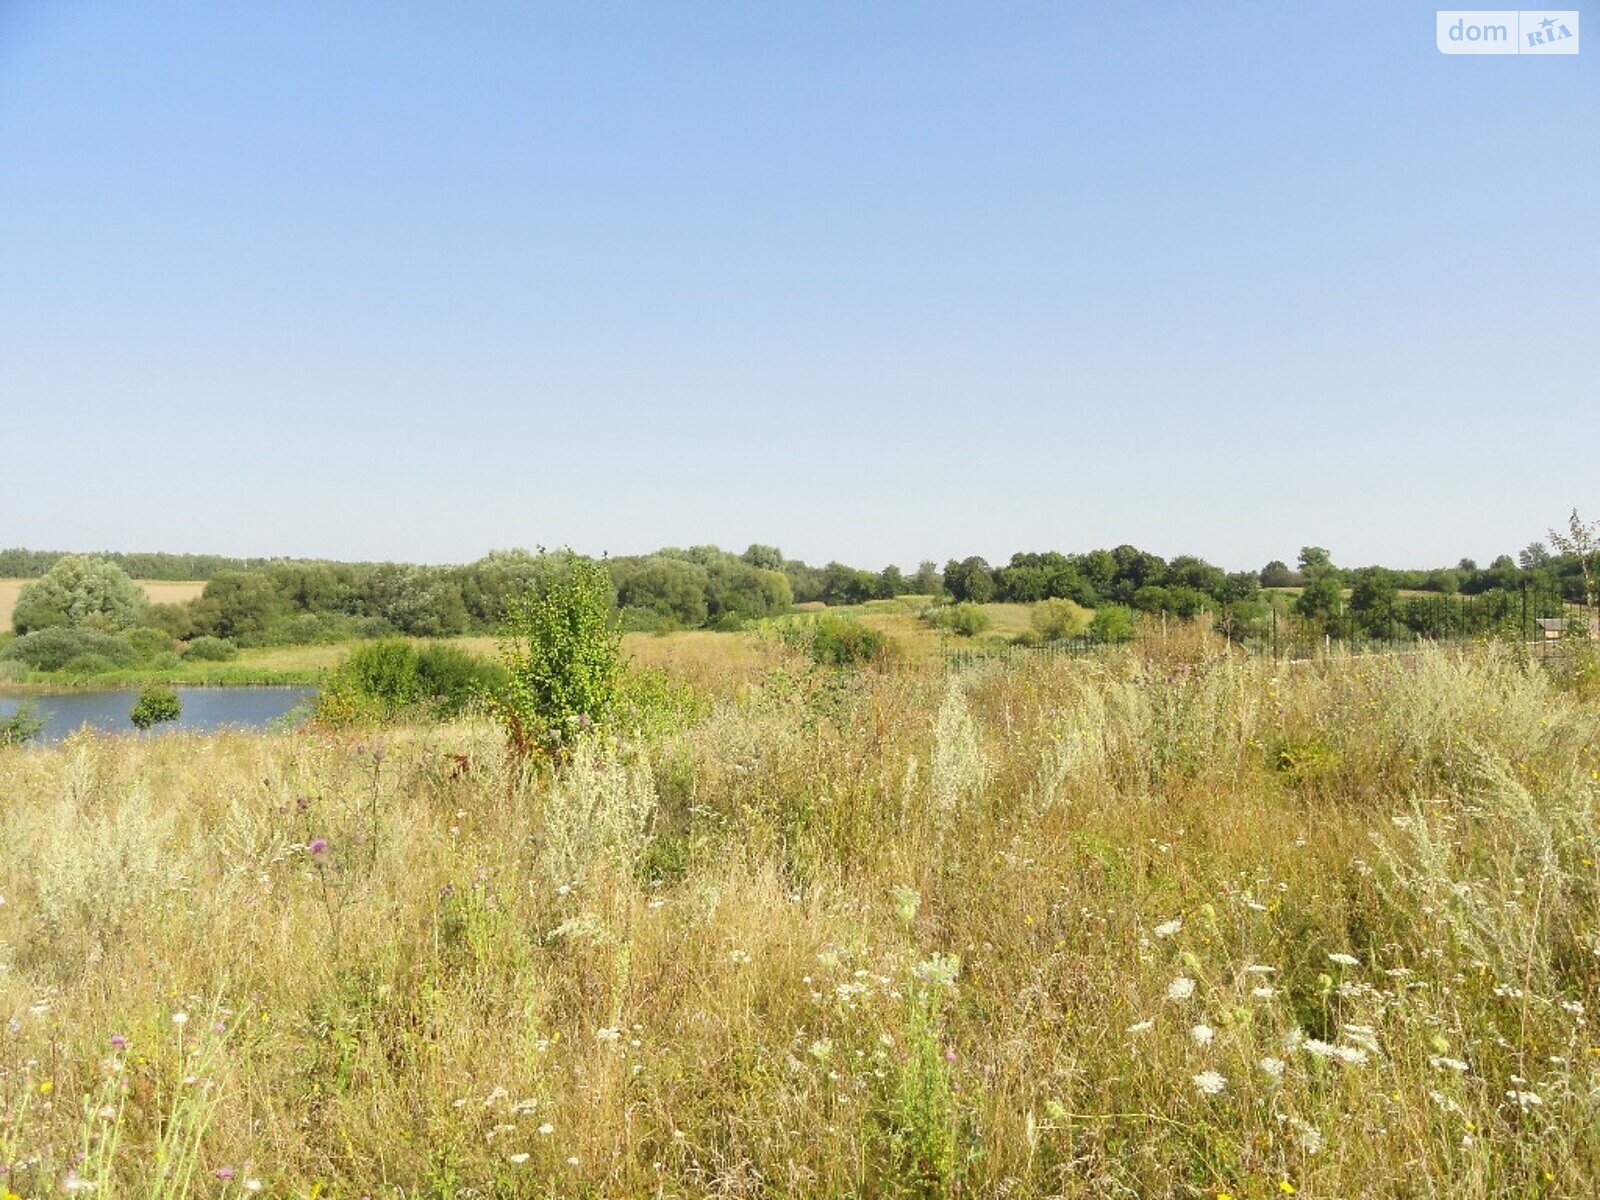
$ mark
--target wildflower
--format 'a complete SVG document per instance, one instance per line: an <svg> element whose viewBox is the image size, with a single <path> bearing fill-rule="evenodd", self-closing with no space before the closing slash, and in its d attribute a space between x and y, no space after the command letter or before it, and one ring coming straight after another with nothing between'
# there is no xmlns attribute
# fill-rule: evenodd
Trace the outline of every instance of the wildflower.
<svg viewBox="0 0 1600 1200"><path fill-rule="evenodd" d="M1434 1056L1429 1058L1429 1066L1446 1069L1461 1073L1465 1073L1469 1068L1468 1064L1464 1061L1446 1056Z"/></svg>
<svg viewBox="0 0 1600 1200"><path fill-rule="evenodd" d="M597 1030L595 1035L598 1040L605 1042L616 1042L620 1039L621 1033L621 1029L614 1027L605 1027Z"/></svg>
<svg viewBox="0 0 1600 1200"><path fill-rule="evenodd" d="M1169 985L1166 991L1167 999L1176 1002L1184 1002L1193 996L1195 989L1195 984L1193 980L1183 975L1174 979Z"/></svg>
<svg viewBox="0 0 1600 1200"><path fill-rule="evenodd" d="M750 957L748 953L741 949L735 949L729 953L729 961L735 965L743 965L750 963Z"/></svg>
<svg viewBox="0 0 1600 1200"><path fill-rule="evenodd" d="M960 965L959 956L934 954L931 958L915 965L912 973L918 980L930 985L954 988Z"/></svg>
<svg viewBox="0 0 1600 1200"><path fill-rule="evenodd" d="M1368 1054L1365 1050L1351 1046L1335 1046L1334 1055L1347 1065L1364 1065L1368 1060Z"/></svg>
<svg viewBox="0 0 1600 1200"><path fill-rule="evenodd" d="M125 1049L128 1044L127 1039L121 1035L113 1035L110 1039L110 1045L115 1049Z"/></svg>
<svg viewBox="0 0 1600 1200"><path fill-rule="evenodd" d="M260 1179L253 1177L247 1177L243 1182L243 1187L247 1192L256 1193L260 1192L263 1186Z"/></svg>
<svg viewBox="0 0 1600 1200"><path fill-rule="evenodd" d="M214 1173L217 1179L225 1182L233 1179L235 1175L235 1169L230 1166L224 1166L217 1169Z"/></svg>
<svg viewBox="0 0 1600 1200"><path fill-rule="evenodd" d="M1521 1108L1525 1109L1542 1105L1543 1101L1539 1095L1529 1091L1510 1090L1505 1093L1507 1098L1517 1103Z"/></svg>
<svg viewBox="0 0 1600 1200"><path fill-rule="evenodd" d="M1296 1130L1297 1140L1304 1152L1310 1155L1316 1154L1322 1149L1324 1142L1323 1136L1319 1130L1304 1120L1297 1118L1290 1118L1290 1124Z"/></svg>
<svg viewBox="0 0 1600 1200"><path fill-rule="evenodd" d="M1252 989L1251 995L1255 998L1260 999L1269 999L1275 995L1275 990L1269 986L1259 986Z"/></svg>
<svg viewBox="0 0 1600 1200"><path fill-rule="evenodd" d="M1335 1052L1333 1044L1314 1038L1306 1038L1303 1043L1303 1048L1309 1053L1318 1058L1325 1059L1331 1058Z"/></svg>
<svg viewBox="0 0 1600 1200"><path fill-rule="evenodd" d="M518 1152L508 1156L508 1162L519 1165L528 1161L530 1157L529 1152Z"/></svg>
<svg viewBox="0 0 1600 1200"><path fill-rule="evenodd" d="M1215 1034L1213 1029L1208 1025L1202 1023L1192 1026L1190 1033L1192 1038L1198 1045L1207 1046L1213 1041Z"/></svg>
<svg viewBox="0 0 1600 1200"><path fill-rule="evenodd" d="M1296 1190L1294 1186L1286 1179L1282 1179L1277 1186L1279 1190L1282 1194L1289 1195L1295 1194Z"/></svg>
<svg viewBox="0 0 1600 1200"><path fill-rule="evenodd" d="M1147 1019L1134 1023L1127 1028L1126 1032L1130 1034L1136 1034L1145 1032L1153 1028L1154 1021Z"/></svg>
<svg viewBox="0 0 1600 1200"><path fill-rule="evenodd" d="M538 1133L547 1136L553 1134L555 1130L554 1126L549 1123L544 1123L539 1126Z"/></svg>
<svg viewBox="0 0 1600 1200"><path fill-rule="evenodd" d="M1226 1088L1226 1080L1219 1072L1207 1070L1193 1076L1192 1081L1199 1092L1204 1095L1211 1096L1220 1094Z"/></svg>
<svg viewBox="0 0 1600 1200"><path fill-rule="evenodd" d="M1261 1059L1258 1065L1263 1072L1274 1078L1281 1078L1285 1069L1285 1065L1282 1059L1270 1056Z"/></svg>
<svg viewBox="0 0 1600 1200"><path fill-rule="evenodd" d="M181 1027L185 1025L189 1019L189 1015L184 1011L180 1010L171 1014L170 1020L173 1025Z"/></svg>
<svg viewBox="0 0 1600 1200"><path fill-rule="evenodd" d="M1156 926L1153 931L1154 935L1159 938L1168 938L1178 933L1182 927L1182 919L1173 919Z"/></svg>
<svg viewBox="0 0 1600 1200"><path fill-rule="evenodd" d="M315 858L324 855L328 848L328 843L327 839L319 837L311 841L307 847L308 852Z"/></svg>
<svg viewBox="0 0 1600 1200"><path fill-rule="evenodd" d="M1328 956L1329 960L1340 966L1351 967L1360 966L1359 959L1347 953L1330 953Z"/></svg>

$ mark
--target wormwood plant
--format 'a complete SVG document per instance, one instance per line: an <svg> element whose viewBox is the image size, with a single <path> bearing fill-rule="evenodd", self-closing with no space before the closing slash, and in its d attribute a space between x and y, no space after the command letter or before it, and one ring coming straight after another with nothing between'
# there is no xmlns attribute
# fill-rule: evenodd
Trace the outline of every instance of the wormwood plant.
<svg viewBox="0 0 1600 1200"><path fill-rule="evenodd" d="M612 609L609 577L602 563L573 557L564 572L544 589L508 603L499 652L509 679L488 704L505 729L512 752L521 759L539 750L553 757L563 756L574 741L604 725L617 704L622 665L619 630Z"/></svg>

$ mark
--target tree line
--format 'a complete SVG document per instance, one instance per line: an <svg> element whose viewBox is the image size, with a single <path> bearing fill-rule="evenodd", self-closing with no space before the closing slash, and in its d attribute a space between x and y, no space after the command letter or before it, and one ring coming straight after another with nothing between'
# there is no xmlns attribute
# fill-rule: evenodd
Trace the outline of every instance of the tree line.
<svg viewBox="0 0 1600 1200"><path fill-rule="evenodd" d="M1427 595L1504 597L1523 590L1581 603L1587 586L1582 548L1553 533L1554 549L1536 541L1514 559L1504 554L1484 568L1466 559L1451 568L1409 572L1381 567L1339 568L1322 547L1303 547L1294 570L1276 560L1257 572L1227 572L1196 556L1162 557L1129 545L1080 553L1020 552L998 567L977 556L948 560L941 569L930 559L909 576L893 565L874 572L836 562L814 567L760 543L738 554L707 545L603 560L612 604L626 630L730 629L786 612L796 603L850 605L911 594L962 604L1064 600L1091 610L1114 605L1145 613L1190 617L1209 611L1241 630L1257 627L1278 607L1341 632L1400 621L1419 634L1438 634L1455 609L1416 603ZM509 603L570 573L571 552L494 551L471 564L443 566L163 554L74 555L17 549L0 551L0 576L38 577L18 602L12 623L20 635L55 626L156 630L181 643L209 637L238 646L341 641L352 637L441 636L491 632L502 624ZM128 578L206 580L202 595L183 604L147 604Z"/></svg>

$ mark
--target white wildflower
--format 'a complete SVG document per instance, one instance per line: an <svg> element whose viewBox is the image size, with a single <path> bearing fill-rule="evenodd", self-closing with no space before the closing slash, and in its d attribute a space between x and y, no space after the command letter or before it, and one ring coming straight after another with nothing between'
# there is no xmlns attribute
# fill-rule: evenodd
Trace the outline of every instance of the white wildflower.
<svg viewBox="0 0 1600 1200"><path fill-rule="evenodd" d="M1258 1065L1263 1072L1274 1078L1282 1078L1286 1066L1282 1059L1270 1056L1261 1059Z"/></svg>
<svg viewBox="0 0 1600 1200"><path fill-rule="evenodd" d="M1138 1034L1146 1032L1153 1028L1154 1023L1153 1020L1145 1019L1131 1025L1127 1028L1126 1032L1130 1034Z"/></svg>
<svg viewBox="0 0 1600 1200"><path fill-rule="evenodd" d="M1207 1046L1214 1040L1215 1032L1211 1026L1201 1023L1193 1026L1190 1031L1191 1038L1199 1045Z"/></svg>
<svg viewBox="0 0 1600 1200"><path fill-rule="evenodd" d="M960 967L959 956L935 954L930 958L913 966L912 975L920 981L931 986L939 986L954 988Z"/></svg>
<svg viewBox="0 0 1600 1200"><path fill-rule="evenodd" d="M1338 965L1349 967L1359 966L1360 962L1358 958L1347 953L1330 953L1328 956L1329 960Z"/></svg>
<svg viewBox="0 0 1600 1200"><path fill-rule="evenodd" d="M1169 985L1166 991L1167 998L1175 1002L1184 1002L1193 996L1195 989L1195 984L1193 980L1183 975L1174 979Z"/></svg>
<svg viewBox="0 0 1600 1200"><path fill-rule="evenodd" d="M1168 938L1178 933L1182 927L1182 919L1173 919L1156 926L1153 931L1154 935L1159 938Z"/></svg>
<svg viewBox="0 0 1600 1200"><path fill-rule="evenodd" d="M1219 1094L1226 1088L1226 1079L1219 1072L1207 1070L1191 1077L1194 1085L1201 1094L1210 1096Z"/></svg>
<svg viewBox="0 0 1600 1200"><path fill-rule="evenodd" d="M1296 1131L1298 1141L1305 1153L1313 1155L1319 1152L1323 1145L1323 1137L1320 1131L1308 1123L1298 1118L1291 1118L1291 1124Z"/></svg>

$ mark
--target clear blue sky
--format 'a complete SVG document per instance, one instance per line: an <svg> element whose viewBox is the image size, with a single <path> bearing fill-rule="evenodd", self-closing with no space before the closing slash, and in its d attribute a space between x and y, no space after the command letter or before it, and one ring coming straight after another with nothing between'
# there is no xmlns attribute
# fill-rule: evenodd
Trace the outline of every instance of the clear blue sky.
<svg viewBox="0 0 1600 1200"><path fill-rule="evenodd" d="M1578 57L1444 57L1434 47L1434 7L1414 3L886 4L181 3L0 0L0 544L463 561L494 547L542 544L627 554L666 544L775 542L792 556L863 564L1131 543L1247 568L1319 542L1342 563L1434 564L1518 549L1575 506L1600 511L1600 15Z"/></svg>

